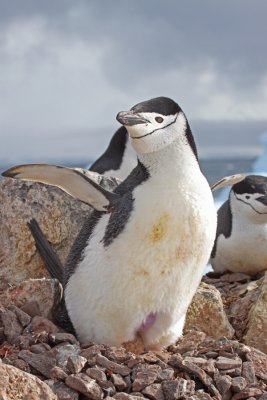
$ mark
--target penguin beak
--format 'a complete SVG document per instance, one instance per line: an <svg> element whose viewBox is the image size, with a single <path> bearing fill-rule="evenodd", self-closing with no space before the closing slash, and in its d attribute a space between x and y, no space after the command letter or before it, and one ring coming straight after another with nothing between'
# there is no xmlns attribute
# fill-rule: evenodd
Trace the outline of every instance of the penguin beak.
<svg viewBox="0 0 267 400"><path fill-rule="evenodd" d="M256 199L258 201L267 206L267 195L263 196L261 196Z"/></svg>
<svg viewBox="0 0 267 400"><path fill-rule="evenodd" d="M123 111L118 113L116 118L118 122L119 122L123 125L128 126L133 126L139 124L149 123L151 121L149 121L140 115L135 113L132 111Z"/></svg>

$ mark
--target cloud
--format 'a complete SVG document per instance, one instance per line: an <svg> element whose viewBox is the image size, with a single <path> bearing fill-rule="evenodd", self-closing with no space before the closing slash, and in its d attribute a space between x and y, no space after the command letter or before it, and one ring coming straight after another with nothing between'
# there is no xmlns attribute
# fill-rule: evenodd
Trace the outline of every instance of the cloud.
<svg viewBox="0 0 267 400"><path fill-rule="evenodd" d="M128 108L139 101L155 96L164 95L172 97L180 103L190 120L219 121L255 121L267 119L267 59L265 55L267 28L265 19L267 8L267 3L257 0L242 0L218 2L211 0L196 1L156 0L141 1L107 0L101 2L84 0L48 2L37 0L11 1L0 0L0 138L13 143L19 140L20 148L12 151L26 153L37 139L34 150L38 154L38 143L48 151L69 154L74 147L68 139L76 133L82 139L86 133L94 151L106 140L116 128L115 116L118 111ZM6 150L2 148L0 158Z"/></svg>

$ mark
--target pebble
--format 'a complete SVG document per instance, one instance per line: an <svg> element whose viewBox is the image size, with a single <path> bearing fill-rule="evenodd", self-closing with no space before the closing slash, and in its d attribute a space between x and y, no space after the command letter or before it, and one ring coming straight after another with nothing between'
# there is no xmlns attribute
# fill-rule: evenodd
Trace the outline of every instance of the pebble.
<svg viewBox="0 0 267 400"><path fill-rule="evenodd" d="M66 378L65 382L67 386L81 393L87 397L92 400L101 400L104 396L102 390L98 384L86 374L80 373L81 374L74 375L70 375Z"/></svg>
<svg viewBox="0 0 267 400"><path fill-rule="evenodd" d="M85 372L87 375L93 379L94 379L98 382L99 381L103 381L107 380L106 373L105 375L104 371L99 368L93 367L92 368L88 368Z"/></svg>
<svg viewBox="0 0 267 400"><path fill-rule="evenodd" d="M114 373L117 373L123 376L129 375L131 371L127 366L116 363L112 361L111 361L104 356L97 354L96 358L96 362L97 364L106 368Z"/></svg>
<svg viewBox="0 0 267 400"><path fill-rule="evenodd" d="M20 358L26 362L32 367L44 376L48 378L50 378L52 368L56 365L56 361L53 357L43 354L36 354L31 352L27 350L21 350L18 354L19 358Z"/></svg>
<svg viewBox="0 0 267 400"><path fill-rule="evenodd" d="M51 374L50 372L51 379L55 380L56 381L60 380L64 381L67 377L68 376L67 373L61 368L56 366L51 369Z"/></svg>
<svg viewBox="0 0 267 400"><path fill-rule="evenodd" d="M31 322L31 318L27 313L15 306L10 306L9 309L10 310L15 313L19 322L22 326L24 328Z"/></svg>
<svg viewBox="0 0 267 400"><path fill-rule="evenodd" d="M36 335L40 335L44 334L48 338L49 333L55 333L59 331L59 327L58 327L51 321L44 317L38 316L37 314L31 321L31 322L25 330L25 333L31 333Z"/></svg>
<svg viewBox="0 0 267 400"><path fill-rule="evenodd" d="M132 390L135 391L140 391L146 387L147 386L155 382L160 371L160 367L157 365L152 365L147 363L143 364L139 363L133 368L132 377L133 381L132 386Z"/></svg>
<svg viewBox="0 0 267 400"><path fill-rule="evenodd" d="M111 380L118 391L122 391L125 390L128 386L124 379L123 379L121 375L117 374L112 374L111 376Z"/></svg>
<svg viewBox="0 0 267 400"><path fill-rule="evenodd" d="M263 393L261 389L255 388L248 388L243 390L238 393L235 394L232 398L232 400L237 400L248 399L250 397L257 396L257 397L261 395Z"/></svg>
<svg viewBox="0 0 267 400"><path fill-rule="evenodd" d="M84 357L77 355L73 355L69 357L68 356L67 364L68 365L66 365L69 371L73 374L78 374L82 370L85 365L87 361L88 360Z"/></svg>
<svg viewBox="0 0 267 400"><path fill-rule="evenodd" d="M231 387L234 392L239 392L244 389L247 385L247 381L243 378L245 377L235 377L233 378L232 379L232 383Z"/></svg>
<svg viewBox="0 0 267 400"><path fill-rule="evenodd" d="M152 400L165 400L165 396L164 395L163 390L160 384L154 384L147 386L142 392L146 397Z"/></svg>
<svg viewBox="0 0 267 400"><path fill-rule="evenodd" d="M233 340L222 338L215 340L200 332L192 331L185 333L175 346L171 346L168 350L160 352L145 352L139 355L133 354L122 347L118 348L89 343L81 348L78 342L74 336L64 332L60 332L58 327L45 318L41 317L28 318L23 315L24 322L20 323L19 318L20 313L14 308L8 310L1 308L5 315L14 322L16 318L22 332L15 338L14 345L4 341L0 347L0 355L4 363L11 364L17 368L38 375L47 382L57 396L59 400L79 399L79 393L81 398L100 399L105 398L110 399L135 400L147 398L153 400L170 400L179 398L201 400L227 400L234 399L267 400L265 395L267 390L267 357L264 353ZM30 323L23 329L26 319ZM0 318L0 330L3 323ZM7 339L3 332L3 340ZM16 329L16 322L12 326Z"/></svg>
<svg viewBox="0 0 267 400"><path fill-rule="evenodd" d="M74 335L73 335L69 333L61 332L57 332L49 335L49 339L52 344L58 344L63 342L67 342L71 344L78 344L78 342Z"/></svg>
<svg viewBox="0 0 267 400"><path fill-rule="evenodd" d="M244 377L246 381L249 386L252 385L250 386L256 385L257 381L256 374L255 376L255 371L254 367L253 362L247 361L242 363L242 372L241 372L243 379Z"/></svg>
<svg viewBox="0 0 267 400"><path fill-rule="evenodd" d="M67 343L62 343L58 345L57 345L52 349L50 353L55 357L57 366L61 367L65 370L67 367L68 358L71 356L75 356L79 353L80 349L78 345L74 345Z"/></svg>
<svg viewBox="0 0 267 400"><path fill-rule="evenodd" d="M19 322L17 318L17 316L13 311L5 309L0 309L0 319L2 323L4 329L3 331L9 343L14 344L15 341L18 336L21 335L22 331L23 331L23 327Z"/></svg>
<svg viewBox="0 0 267 400"><path fill-rule="evenodd" d="M223 357L219 356L216 360L216 367L221 370L225 370L239 368L242 364L242 360L238 358L239 359L235 359Z"/></svg>

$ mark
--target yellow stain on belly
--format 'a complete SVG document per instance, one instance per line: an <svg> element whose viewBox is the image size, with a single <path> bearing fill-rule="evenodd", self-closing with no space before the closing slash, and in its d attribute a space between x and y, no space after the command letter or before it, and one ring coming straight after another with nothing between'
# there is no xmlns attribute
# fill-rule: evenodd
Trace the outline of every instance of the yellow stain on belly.
<svg viewBox="0 0 267 400"><path fill-rule="evenodd" d="M149 239L150 243L157 243L163 240L166 235L167 234L170 220L170 215L167 213L163 213L159 218L156 223L153 224L151 233L150 234Z"/></svg>

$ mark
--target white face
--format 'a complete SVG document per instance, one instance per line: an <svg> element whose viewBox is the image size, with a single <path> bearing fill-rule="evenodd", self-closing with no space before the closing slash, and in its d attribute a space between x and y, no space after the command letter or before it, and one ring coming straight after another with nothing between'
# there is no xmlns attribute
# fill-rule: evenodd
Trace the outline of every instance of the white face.
<svg viewBox="0 0 267 400"><path fill-rule="evenodd" d="M246 218L255 223L267 223L267 205L266 205L259 201L257 199L263 196L263 194L257 193L253 193L238 194L231 191L231 204L234 209L244 218Z"/></svg>
<svg viewBox="0 0 267 400"><path fill-rule="evenodd" d="M131 142L137 153L142 154L158 151L162 148L167 146L180 137L185 138L186 122L184 114L181 111L174 115L169 115L167 116L156 113L140 112L139 115L147 120L147 122L129 126L125 125L130 136Z"/></svg>

